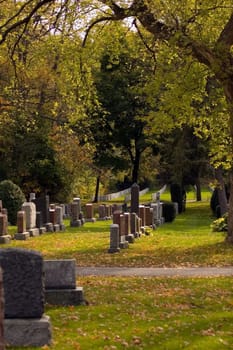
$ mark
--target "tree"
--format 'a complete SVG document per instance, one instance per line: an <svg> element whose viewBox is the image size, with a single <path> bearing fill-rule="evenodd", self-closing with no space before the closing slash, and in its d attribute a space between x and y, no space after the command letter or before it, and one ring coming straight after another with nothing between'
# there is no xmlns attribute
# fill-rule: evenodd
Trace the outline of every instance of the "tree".
<svg viewBox="0 0 233 350"><path fill-rule="evenodd" d="M140 46L138 42L138 37L132 33L126 37L125 31L119 40L121 45L120 52L117 53L107 47L101 59L101 66L100 70L96 75L96 83L98 99L105 112L105 118L102 114L99 118L99 122L102 126L102 143L107 140L110 150L116 149L116 160L121 158L121 164L125 158L126 162L131 164L131 183L138 182L141 156L144 151L151 145L151 136L146 135L145 131L148 126L146 117L149 113L150 107L146 100L145 86L147 82L153 75L153 64L151 59L142 54ZM114 153L112 152L113 158L114 160Z"/></svg>

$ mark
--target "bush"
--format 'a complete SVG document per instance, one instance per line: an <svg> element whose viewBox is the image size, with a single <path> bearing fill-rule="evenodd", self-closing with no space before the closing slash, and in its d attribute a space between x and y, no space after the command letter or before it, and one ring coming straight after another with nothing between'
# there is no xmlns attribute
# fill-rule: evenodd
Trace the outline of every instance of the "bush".
<svg viewBox="0 0 233 350"><path fill-rule="evenodd" d="M0 183L0 199L2 200L3 206L3 207L7 209L8 213L8 221L13 225L15 225L17 221L17 212L20 210L23 203L26 200L24 195L20 188L10 180L5 180L1 182Z"/></svg>
<svg viewBox="0 0 233 350"><path fill-rule="evenodd" d="M228 214L227 213L225 214L221 217L214 221L213 222L211 225L211 228L213 232L223 232L227 231L228 228L227 219Z"/></svg>
<svg viewBox="0 0 233 350"><path fill-rule="evenodd" d="M163 216L165 220L165 222L170 222L174 221L175 217L176 217L176 213L175 204L171 202L163 202Z"/></svg>

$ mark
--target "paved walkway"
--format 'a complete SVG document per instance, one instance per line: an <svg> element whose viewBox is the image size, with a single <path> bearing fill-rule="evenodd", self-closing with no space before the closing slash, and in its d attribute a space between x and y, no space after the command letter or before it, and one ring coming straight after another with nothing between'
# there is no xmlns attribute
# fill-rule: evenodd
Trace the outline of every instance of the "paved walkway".
<svg viewBox="0 0 233 350"><path fill-rule="evenodd" d="M77 276L89 276L87 275L96 276L130 276L153 277L204 277L227 276L233 276L233 267L202 267L180 268L151 268L121 267L81 267L77 266Z"/></svg>

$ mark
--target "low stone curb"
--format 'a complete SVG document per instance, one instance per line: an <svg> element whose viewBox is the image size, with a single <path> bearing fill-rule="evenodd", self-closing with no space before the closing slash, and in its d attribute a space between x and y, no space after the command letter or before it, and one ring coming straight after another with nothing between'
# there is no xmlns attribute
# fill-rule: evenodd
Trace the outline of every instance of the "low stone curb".
<svg viewBox="0 0 233 350"><path fill-rule="evenodd" d="M229 276L233 276L233 267L202 267L180 268L152 268L120 267L77 267L76 272L78 276L127 276L150 277L212 277Z"/></svg>

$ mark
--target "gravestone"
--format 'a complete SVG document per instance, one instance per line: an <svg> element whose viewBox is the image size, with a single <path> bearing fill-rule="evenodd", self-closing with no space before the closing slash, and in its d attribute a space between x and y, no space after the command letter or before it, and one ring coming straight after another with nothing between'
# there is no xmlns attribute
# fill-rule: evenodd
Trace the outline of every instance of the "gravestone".
<svg viewBox="0 0 233 350"><path fill-rule="evenodd" d="M121 249L124 249L129 247L129 243L130 242L126 241L126 225L125 218L124 214L120 214L120 218L119 233L120 241L119 245Z"/></svg>
<svg viewBox="0 0 233 350"><path fill-rule="evenodd" d="M0 212L0 243L2 244L6 244L10 243L11 239L11 237L12 236L8 235L8 219L7 215Z"/></svg>
<svg viewBox="0 0 233 350"><path fill-rule="evenodd" d="M38 236L39 234L39 230L40 229L36 228L36 206L34 202L24 202L22 205L21 210L24 211L25 211L26 219L26 231L28 231L31 237Z"/></svg>
<svg viewBox="0 0 233 350"><path fill-rule="evenodd" d="M94 222L97 220L94 217L94 211L93 204L91 203L87 203L85 207L86 209L86 216L85 218L86 222Z"/></svg>
<svg viewBox="0 0 233 350"><path fill-rule="evenodd" d="M134 243L134 236L131 232L131 224L130 213L124 213L125 221L125 239L130 243Z"/></svg>
<svg viewBox="0 0 233 350"><path fill-rule="evenodd" d="M76 263L75 259L66 259L62 260L44 260L45 284L45 299L49 304L66 306L71 305L78 305L85 304L85 301L82 287L76 287Z"/></svg>
<svg viewBox="0 0 233 350"><path fill-rule="evenodd" d="M145 206L144 205L140 205L139 208L139 217L140 217L142 221L142 225L144 228L145 224Z"/></svg>
<svg viewBox="0 0 233 350"><path fill-rule="evenodd" d="M108 219L106 217L106 209L104 204L100 204L102 205L99 205L98 210L99 216L98 220L104 220Z"/></svg>
<svg viewBox="0 0 233 350"><path fill-rule="evenodd" d="M36 211L41 212L41 218L43 226L45 226L45 224L49 223L49 196L47 195L41 195L41 196L37 198L32 200L32 202L34 202L36 206Z"/></svg>
<svg viewBox="0 0 233 350"><path fill-rule="evenodd" d="M130 210L132 214L133 212L137 214L138 216L139 214L139 193L140 189L138 185L135 182L131 187L131 208Z"/></svg>
<svg viewBox="0 0 233 350"><path fill-rule="evenodd" d="M51 340L51 327L49 317L44 314L44 275L43 260L41 254L31 250L12 248L7 249L0 249L0 265L3 271L4 296L5 302L5 306L4 313L5 317L4 324L4 333L6 343L12 346L42 346L50 344Z"/></svg>
<svg viewBox="0 0 233 350"><path fill-rule="evenodd" d="M4 343L4 305L3 288L3 281L2 270L0 266L0 350L4 350L5 348Z"/></svg>
<svg viewBox="0 0 233 350"><path fill-rule="evenodd" d="M0 212L1 212L3 207L2 202L2 200L0 200Z"/></svg>
<svg viewBox="0 0 233 350"><path fill-rule="evenodd" d="M108 250L109 253L115 253L120 251L119 242L119 225L117 224L112 224L110 227L110 246Z"/></svg>
<svg viewBox="0 0 233 350"><path fill-rule="evenodd" d="M65 226L63 220L63 207L59 205L56 205L55 208L56 224L57 226L58 224L59 230L60 231L65 231Z"/></svg>
<svg viewBox="0 0 233 350"><path fill-rule="evenodd" d="M27 240L30 236L29 232L27 231L26 230L26 215L25 211L18 211L17 214L17 232L14 236L15 240Z"/></svg>
<svg viewBox="0 0 233 350"><path fill-rule="evenodd" d="M73 227L80 227L82 224L80 218L80 208L79 203L75 202L74 202L72 203L71 204L71 208L70 206L71 211L70 226Z"/></svg>

